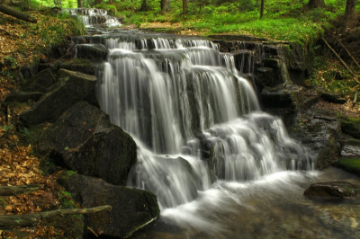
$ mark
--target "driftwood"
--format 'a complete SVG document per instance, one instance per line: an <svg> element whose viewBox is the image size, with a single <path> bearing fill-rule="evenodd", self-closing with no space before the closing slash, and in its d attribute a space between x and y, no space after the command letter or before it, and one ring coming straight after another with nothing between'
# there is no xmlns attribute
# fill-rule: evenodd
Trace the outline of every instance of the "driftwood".
<svg viewBox="0 0 360 239"><path fill-rule="evenodd" d="M106 206L101 206L83 209L61 209L50 211L36 213L17 215L0 215L0 229L4 229L16 227L21 227L34 226L38 224L42 219L52 218L56 216L63 215L79 214L83 214L94 213L104 211L109 211L113 208L109 205L104 205Z"/></svg>
<svg viewBox="0 0 360 239"><path fill-rule="evenodd" d="M13 8L7 6L3 4L0 4L0 12L2 12L6 14L22 20L25 21L35 23L37 23L37 19L32 16L28 14L17 10Z"/></svg>
<svg viewBox="0 0 360 239"><path fill-rule="evenodd" d="M22 194L27 194L31 192L36 191L40 189L40 185L34 184L32 185L14 186L0 186L0 196L14 196Z"/></svg>
<svg viewBox="0 0 360 239"><path fill-rule="evenodd" d="M352 71L351 70L348 66L341 58L336 52L329 44L326 40L327 39L323 38L322 39L327 46L334 54L338 59L344 66L353 76L356 82L359 83L360 83L358 79L358 76Z"/></svg>

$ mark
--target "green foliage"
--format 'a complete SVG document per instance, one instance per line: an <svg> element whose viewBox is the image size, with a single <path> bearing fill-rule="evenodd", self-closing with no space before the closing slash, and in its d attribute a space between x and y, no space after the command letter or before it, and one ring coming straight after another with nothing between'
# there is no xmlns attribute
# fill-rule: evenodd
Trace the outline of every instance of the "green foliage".
<svg viewBox="0 0 360 239"><path fill-rule="evenodd" d="M66 191L60 191L62 192L58 193L59 201L61 204L62 208L75 208L76 206L75 202L74 202L70 193Z"/></svg>
<svg viewBox="0 0 360 239"><path fill-rule="evenodd" d="M6 131L9 131L13 129L14 126L11 124L9 125L5 125L0 127Z"/></svg>

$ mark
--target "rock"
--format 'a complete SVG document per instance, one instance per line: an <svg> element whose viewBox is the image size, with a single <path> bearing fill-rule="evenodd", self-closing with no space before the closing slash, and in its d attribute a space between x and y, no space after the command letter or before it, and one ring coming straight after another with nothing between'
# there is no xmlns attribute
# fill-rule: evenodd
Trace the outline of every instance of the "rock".
<svg viewBox="0 0 360 239"><path fill-rule="evenodd" d="M66 175L67 179L65 180L61 179L65 184L66 189L71 193L75 201L81 203L85 209L86 208L103 205L111 205L113 209L109 212L102 212L84 215L85 227L89 227L98 232L102 231L102 236L106 236L118 238L126 238L132 235L137 230L143 227L157 218L160 212L157 201L156 195L150 192L121 186L112 185L100 179L76 174L70 176ZM61 174L58 178L62 178Z"/></svg>
<svg viewBox="0 0 360 239"><path fill-rule="evenodd" d="M75 56L78 58L86 59L96 61L101 61L106 60L106 58L108 54L108 50L104 45L100 44L79 44L78 46L77 44L74 50L75 52Z"/></svg>
<svg viewBox="0 0 360 239"><path fill-rule="evenodd" d="M129 170L136 161L137 149L136 145L131 136L124 132L121 128L110 123L109 117L104 112L84 101L75 104L61 115L56 122L47 129L39 140L38 147L38 151L43 154L51 152L52 157L58 159L59 163L64 165L73 170L85 175L99 177L110 183L121 185L126 185Z"/></svg>
<svg viewBox="0 0 360 239"><path fill-rule="evenodd" d="M96 83L96 77L76 72L61 69L60 71L59 69L56 83L47 89L47 93L43 95L40 99L34 106L20 114L20 117L26 125L35 125L47 121L52 122L56 120L65 110L75 103L82 100L89 95L90 92L93 91Z"/></svg>
<svg viewBox="0 0 360 239"><path fill-rule="evenodd" d="M333 166L343 169L345 169L344 170L357 175L358 176L360 176L360 157L356 158L342 158L338 160L338 161L333 164Z"/></svg>
<svg viewBox="0 0 360 239"><path fill-rule="evenodd" d="M343 132L358 139L360 139L360 118L352 117L346 117L348 118L344 118L341 122L341 128Z"/></svg>
<svg viewBox="0 0 360 239"><path fill-rule="evenodd" d="M324 100L329 102L343 104L347 102L347 99L337 94L327 93L322 93L321 96Z"/></svg>
<svg viewBox="0 0 360 239"><path fill-rule="evenodd" d="M349 158L352 157L359 157L360 159L360 140L356 140L352 139L347 141L343 144L343 145L341 153L341 157Z"/></svg>
<svg viewBox="0 0 360 239"><path fill-rule="evenodd" d="M15 91L17 92L12 92L5 98L4 103L6 105L16 102L26 102L30 100L38 101L43 94L42 92L27 92Z"/></svg>
<svg viewBox="0 0 360 239"><path fill-rule="evenodd" d="M279 75L274 72L276 71L272 68L268 67L258 67L260 68L256 68L255 73L263 87L273 87L279 84L285 83L284 82L282 77L278 77Z"/></svg>
<svg viewBox="0 0 360 239"><path fill-rule="evenodd" d="M94 75L95 75L95 67L93 63L89 60L85 59L76 59L76 58L71 60L60 64L60 68L67 69L67 70L80 72L85 74Z"/></svg>
<svg viewBox="0 0 360 239"><path fill-rule="evenodd" d="M341 147L338 141L341 134L341 127L340 122L335 114L324 110L314 109L310 109L298 115L294 124L288 127L289 135L298 140L307 148L308 155L316 165L314 165L316 169L322 168L334 162L339 154Z"/></svg>
<svg viewBox="0 0 360 239"><path fill-rule="evenodd" d="M317 183L313 184L308 188L304 191L304 195L309 196L327 198L336 198L351 197L356 195L360 193L360 191L358 187L350 183L346 182L320 182L322 183Z"/></svg>
<svg viewBox="0 0 360 239"><path fill-rule="evenodd" d="M38 61L37 59L34 63L27 65L25 65L21 66L20 71L24 79L30 79L35 76L38 72L39 59Z"/></svg>
<svg viewBox="0 0 360 239"><path fill-rule="evenodd" d="M49 69L45 69L39 73L30 80L28 81L21 87L22 91L27 92L40 92L45 93L50 86L54 83L56 78L56 74Z"/></svg>

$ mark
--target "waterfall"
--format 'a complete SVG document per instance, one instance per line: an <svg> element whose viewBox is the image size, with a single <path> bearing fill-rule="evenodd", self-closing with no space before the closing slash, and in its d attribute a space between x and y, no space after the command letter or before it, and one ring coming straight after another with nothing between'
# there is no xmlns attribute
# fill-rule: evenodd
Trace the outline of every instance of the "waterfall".
<svg viewBox="0 0 360 239"><path fill-rule="evenodd" d="M314 165L307 156L306 151L288 136L281 120L261 111L252 82L245 78L241 71L253 70L254 54L243 54L242 66L236 66L233 54L220 53L216 44L204 39L184 37L176 39L171 35L143 33L139 31L128 31L115 29L100 36L86 37L86 43L99 43L104 45L110 50L106 61L98 72L97 96L102 109L110 115L111 121L131 134L138 144L138 161L129 174L128 186L151 191L157 195L161 209L173 208L191 202L199 197L200 192L211 190L214 184L220 180L242 182L252 180L258 180L263 176L287 170L306 170L313 169Z"/></svg>
<svg viewBox="0 0 360 239"><path fill-rule="evenodd" d="M86 27L98 26L102 24L106 25L108 27L116 27L121 26L121 24L116 17L109 16L107 11L103 9L83 8L78 8L74 9L63 9L63 11L71 15L72 16L76 17L82 21Z"/></svg>

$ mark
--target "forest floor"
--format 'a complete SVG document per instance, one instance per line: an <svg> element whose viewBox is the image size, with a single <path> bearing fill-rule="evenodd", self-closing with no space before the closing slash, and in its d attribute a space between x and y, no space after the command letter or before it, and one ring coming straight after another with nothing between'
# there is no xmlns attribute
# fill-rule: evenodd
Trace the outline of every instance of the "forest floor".
<svg viewBox="0 0 360 239"><path fill-rule="evenodd" d="M34 145L26 144L24 140L28 133L27 131L18 131L13 121L24 107L16 107L12 109L11 115L7 115L7 110L2 103L0 105L0 186L9 186L30 185L35 184L40 185L41 189L37 191L24 195L10 196L0 196L0 215L15 215L31 213L57 209L61 207L63 199L68 196L62 187L56 183L56 175L46 175L40 168L41 159L37 157L33 149ZM34 11L30 13L39 21L36 24L24 22L13 17L0 13L0 101L1 103L12 90L16 90L23 80L20 74L20 66L31 64L36 60L44 58L48 49L55 44L59 44L65 38L74 34L78 31L76 24L73 19L52 16L52 14ZM26 232L27 238L37 238L41 237L52 238L64 236L65 230L46 225L40 224L36 227L19 229L18 232ZM4 238L12 239L18 237L13 231L0 230L0 235ZM10 116L10 120L8 124L7 120Z"/></svg>

